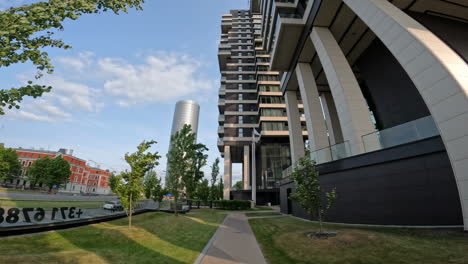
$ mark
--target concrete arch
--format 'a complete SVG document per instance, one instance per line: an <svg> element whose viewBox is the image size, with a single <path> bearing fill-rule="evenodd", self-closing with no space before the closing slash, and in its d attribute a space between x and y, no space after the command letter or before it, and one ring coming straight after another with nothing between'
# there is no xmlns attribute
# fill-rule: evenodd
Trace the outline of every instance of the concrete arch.
<svg viewBox="0 0 468 264"><path fill-rule="evenodd" d="M367 25L386 46L408 74L423 98L438 128L446 148L456 180L462 207L464 223L464 229L468 231L468 66L462 58L440 39L418 22L406 14L401 10L386 0L343 0Z"/></svg>

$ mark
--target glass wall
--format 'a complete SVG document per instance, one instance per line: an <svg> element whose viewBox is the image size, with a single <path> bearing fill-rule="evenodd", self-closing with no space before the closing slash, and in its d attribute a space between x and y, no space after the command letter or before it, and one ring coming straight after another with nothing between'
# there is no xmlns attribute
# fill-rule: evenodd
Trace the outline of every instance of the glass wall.
<svg viewBox="0 0 468 264"><path fill-rule="evenodd" d="M268 143L270 144L265 144L260 147L261 171L260 178L258 182L258 188L263 189L269 189L278 188L279 181L281 180L283 170L291 166L291 161L290 148L289 144L285 143Z"/></svg>

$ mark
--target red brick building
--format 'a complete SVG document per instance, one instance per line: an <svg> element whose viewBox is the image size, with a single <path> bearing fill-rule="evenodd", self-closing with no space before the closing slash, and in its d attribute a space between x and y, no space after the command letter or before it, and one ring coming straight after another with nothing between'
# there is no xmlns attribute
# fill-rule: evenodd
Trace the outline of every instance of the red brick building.
<svg viewBox="0 0 468 264"><path fill-rule="evenodd" d="M19 159L23 166L21 173L21 177L12 183L29 187L29 183L25 176L27 171L36 160L46 157L53 158L61 156L70 164L71 174L68 183L60 187L59 191L73 193L84 193L107 194L110 192L109 181L110 171L88 166L85 160L73 156L73 150L61 149L58 151L51 151L40 149L41 150L17 148L19 149L15 149L18 155Z"/></svg>

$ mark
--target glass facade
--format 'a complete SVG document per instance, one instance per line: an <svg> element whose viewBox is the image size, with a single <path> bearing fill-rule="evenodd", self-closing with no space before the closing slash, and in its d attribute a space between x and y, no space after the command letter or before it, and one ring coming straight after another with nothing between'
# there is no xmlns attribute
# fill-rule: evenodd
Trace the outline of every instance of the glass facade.
<svg viewBox="0 0 468 264"><path fill-rule="evenodd" d="M260 145L261 174L258 177L261 177L258 183L258 189L271 189L278 188L279 181L281 180L283 170L284 170L291 166L291 160L290 147L288 143L268 143Z"/></svg>

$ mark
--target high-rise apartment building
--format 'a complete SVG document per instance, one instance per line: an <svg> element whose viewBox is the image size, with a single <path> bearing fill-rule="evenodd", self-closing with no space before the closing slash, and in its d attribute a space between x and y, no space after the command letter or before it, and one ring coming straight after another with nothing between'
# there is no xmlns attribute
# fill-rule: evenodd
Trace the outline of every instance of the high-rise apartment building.
<svg viewBox="0 0 468 264"><path fill-rule="evenodd" d="M262 15L246 10L231 10L229 14L222 16L222 32L218 55L221 74L221 82L218 105L219 109L218 148L224 158L224 181L225 187L224 198L248 199L257 199L257 203L278 202L278 183L282 176L282 172L291 165L288 126L285 102L280 89L279 73L275 71L270 71L270 55L264 51L263 42L261 37L262 25ZM232 179L232 163L243 163L243 191L231 191ZM257 196L252 198L252 187L256 190ZM301 108L300 102L296 99L296 104Z"/></svg>
<svg viewBox="0 0 468 264"><path fill-rule="evenodd" d="M260 35L255 38L255 47L271 56L268 70L280 72L282 94L285 98L292 163L305 155L303 133L307 133L311 157L316 160L322 190L337 189L338 201L326 220L345 223L413 225L462 225L468 230L468 8L466 1L408 0L250 0L250 11L261 14ZM295 190L294 183L288 179L289 169L284 171L285 178L280 185L281 211L303 217L310 217L287 197ZM298 97L303 106L303 115L297 103ZM305 117L306 131L301 119Z"/></svg>

